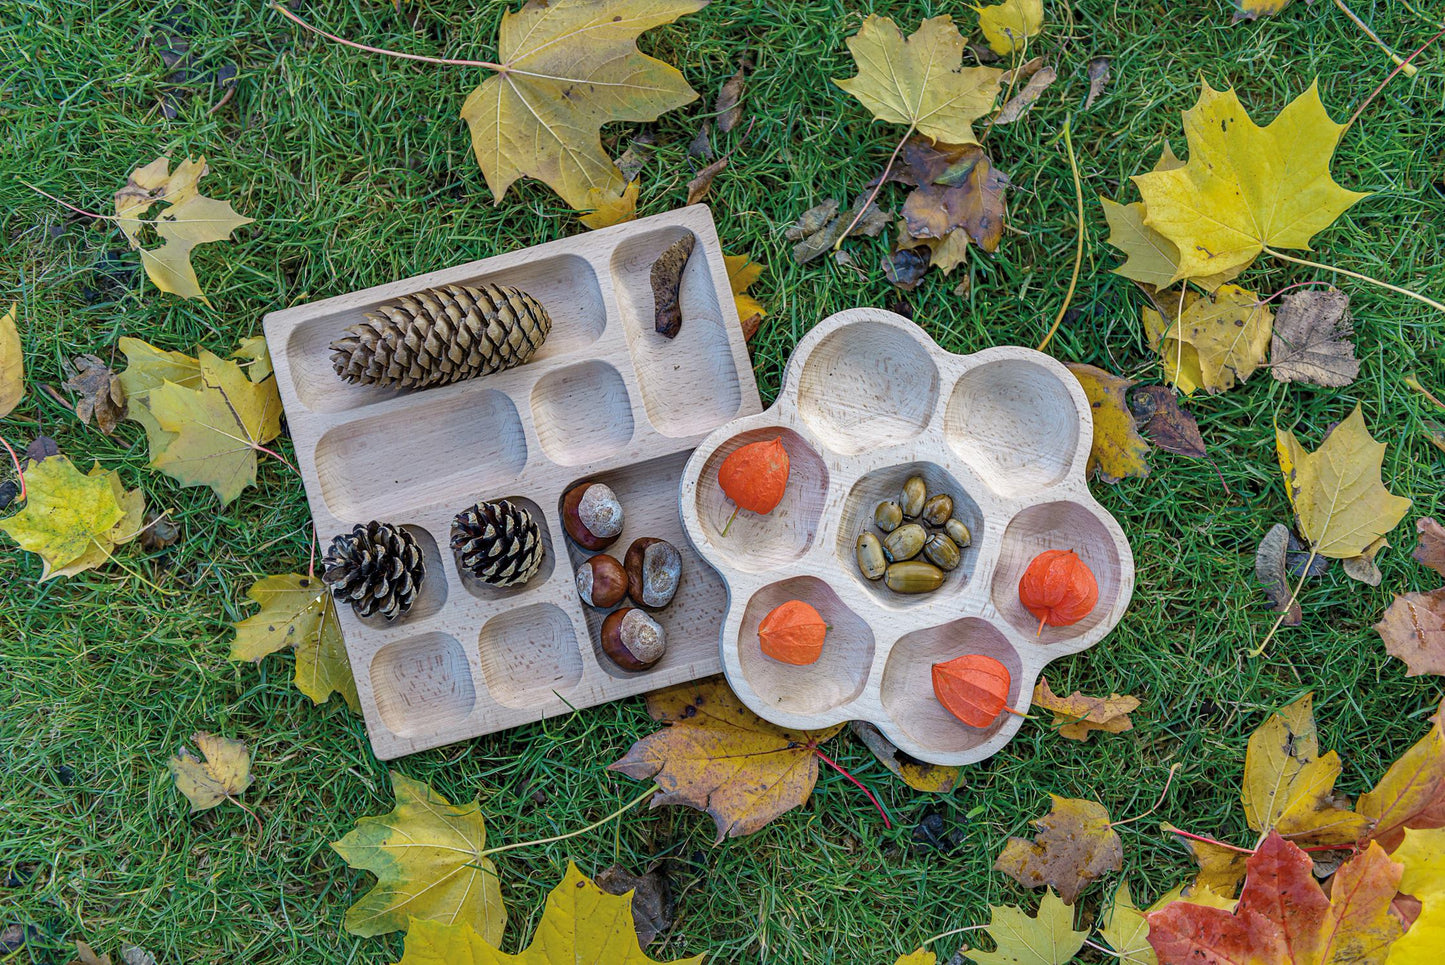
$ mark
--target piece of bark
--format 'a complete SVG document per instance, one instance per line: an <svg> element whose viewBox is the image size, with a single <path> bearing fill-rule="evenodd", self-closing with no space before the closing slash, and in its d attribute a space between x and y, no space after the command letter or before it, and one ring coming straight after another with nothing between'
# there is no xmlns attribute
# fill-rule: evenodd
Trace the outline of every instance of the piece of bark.
<svg viewBox="0 0 1445 965"><path fill-rule="evenodd" d="M680 287L683 272L695 245L695 236L690 232L662 252L652 266L650 277L655 309L655 331L669 339L675 338L680 330L682 319L680 301Z"/></svg>

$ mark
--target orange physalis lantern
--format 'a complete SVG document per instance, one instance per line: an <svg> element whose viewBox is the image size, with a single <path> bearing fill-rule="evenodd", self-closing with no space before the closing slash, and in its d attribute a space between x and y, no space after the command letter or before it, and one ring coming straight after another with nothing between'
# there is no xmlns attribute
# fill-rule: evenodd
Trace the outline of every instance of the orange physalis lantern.
<svg viewBox="0 0 1445 965"><path fill-rule="evenodd" d="M1039 633L1044 626L1065 626L1074 624L1088 615L1097 604L1099 592L1096 580L1091 570L1072 550L1048 550L1034 557L1019 581L1019 598L1024 607L1040 620Z"/></svg>
<svg viewBox="0 0 1445 965"><path fill-rule="evenodd" d="M727 455L719 469L718 480L723 493L736 504L737 508L763 514L771 513L781 501L785 492L790 470L789 456L779 437L772 440L755 442L743 446Z"/></svg>
<svg viewBox="0 0 1445 965"><path fill-rule="evenodd" d="M814 607L802 601L794 600L784 603L769 612L760 623L758 633L762 651L766 656L784 663L801 666L815 663L820 657L827 629L824 619Z"/></svg>
<svg viewBox="0 0 1445 965"><path fill-rule="evenodd" d="M986 727L993 723L1001 711L1014 711L1006 706L1011 683L1011 676L1007 668L996 659L980 654L969 654L932 666L932 679L935 695L943 706L963 723L973 727Z"/></svg>

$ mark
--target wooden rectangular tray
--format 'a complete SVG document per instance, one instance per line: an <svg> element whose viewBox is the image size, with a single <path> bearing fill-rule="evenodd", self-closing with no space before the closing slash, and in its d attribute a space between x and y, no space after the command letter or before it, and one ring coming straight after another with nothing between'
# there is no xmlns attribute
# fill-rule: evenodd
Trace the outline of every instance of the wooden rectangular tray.
<svg viewBox="0 0 1445 965"><path fill-rule="evenodd" d="M347 605L337 608L374 752L388 759L716 673L721 668L717 643L728 606L727 587L684 536L677 505L680 477L691 451L713 428L762 409L711 215L706 206L693 207L268 314L264 326L318 537L322 543L372 518L401 525L417 538L426 555L427 575L412 611L394 623L357 617ZM486 377L422 391L385 390L344 383L332 369L328 345L347 326L389 301L433 286L489 282L519 287L540 300L554 320L550 335L530 363ZM563 491L579 480L601 480L618 492L627 520L614 552L641 536L665 537L684 555L683 580L674 602L658 616L670 641L667 655L648 672L625 673L600 653L599 630L603 614L583 607L574 588L574 567L588 556L566 539L558 511ZM545 556L540 572L522 588L496 589L460 573L448 544L453 516L479 500L505 498L528 508L543 525ZM689 232L697 239L681 285L682 329L673 341L654 333L650 268L659 252Z"/></svg>

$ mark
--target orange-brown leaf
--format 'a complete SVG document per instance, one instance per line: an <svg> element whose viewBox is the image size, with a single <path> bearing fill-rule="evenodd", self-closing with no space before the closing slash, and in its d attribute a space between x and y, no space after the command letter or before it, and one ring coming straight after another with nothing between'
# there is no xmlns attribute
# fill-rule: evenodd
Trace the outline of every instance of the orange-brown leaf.
<svg viewBox="0 0 1445 965"><path fill-rule="evenodd" d="M1403 661L1407 666L1406 676L1429 674L1445 674L1445 587L1428 593L1411 592L1397 595L1374 628L1383 640L1387 652Z"/></svg>
<svg viewBox="0 0 1445 965"><path fill-rule="evenodd" d="M1040 832L1032 841L1015 837L1008 840L994 867L1027 887L1054 886L1065 903L1073 904L1082 890L1105 872L1122 870L1122 841L1110 825L1109 815L1103 806L1094 801L1066 798L1050 794L1054 807L1043 817L1032 822Z"/></svg>
<svg viewBox="0 0 1445 965"><path fill-rule="evenodd" d="M1140 705L1139 699L1129 695L1112 694L1108 697L1089 697L1077 691L1067 697L1052 693L1046 678L1041 678L1034 692L1032 705L1051 711L1055 714L1053 722L1061 736L1074 740L1087 741L1093 732L1098 731L1114 734L1132 729L1133 725L1128 715Z"/></svg>
<svg viewBox="0 0 1445 965"><path fill-rule="evenodd" d="M638 742L610 768L639 780L653 779L659 789L650 806L678 804L706 811L717 824L718 840L750 834L782 814L806 802L816 782L818 770L817 746L840 731L842 724L817 731L787 731L760 719L741 703L721 677L671 688L649 695L648 706L653 717L670 725Z"/></svg>
<svg viewBox="0 0 1445 965"><path fill-rule="evenodd" d="M1312 859L1301 849L1273 831L1247 863L1246 884L1235 912L1178 901L1148 915L1149 938L1161 965L1383 965L1390 944L1402 934L1401 924L1390 910L1404 867L1392 861L1377 844L1342 866L1332 882L1332 897L1327 897L1312 876Z"/></svg>
<svg viewBox="0 0 1445 965"><path fill-rule="evenodd" d="M1433 517L1424 517L1417 520L1416 525L1419 541L1411 557L1423 565L1435 570L1440 576L1445 576L1445 529Z"/></svg>

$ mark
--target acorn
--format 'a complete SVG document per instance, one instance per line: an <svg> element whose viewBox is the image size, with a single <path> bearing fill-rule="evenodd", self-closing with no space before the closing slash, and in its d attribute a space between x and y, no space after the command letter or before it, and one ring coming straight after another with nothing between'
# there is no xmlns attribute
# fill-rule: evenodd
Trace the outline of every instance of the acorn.
<svg viewBox="0 0 1445 965"><path fill-rule="evenodd" d="M597 554L584 562L577 570L575 581L580 599L589 606L600 609L608 609L622 602L628 591L628 579L623 565L611 555Z"/></svg>
<svg viewBox="0 0 1445 965"><path fill-rule="evenodd" d="M899 527L885 537L882 544L885 555L890 563L900 562L913 559L921 552L929 535L924 527L916 523L908 523Z"/></svg>
<svg viewBox="0 0 1445 965"><path fill-rule="evenodd" d="M934 526L942 526L951 518L953 511L953 500L949 495L940 493L929 498L925 503L922 509L921 515L924 522Z"/></svg>
<svg viewBox="0 0 1445 965"><path fill-rule="evenodd" d="M580 483L572 487L564 494L562 510L564 528L570 538L583 548L594 552L608 548L620 535L624 526L624 513L617 496L611 488L601 483Z"/></svg>
<svg viewBox="0 0 1445 965"><path fill-rule="evenodd" d="M856 546L856 556L858 565L861 572L868 580L875 581L883 577L887 567L887 561L881 543L873 533L864 531L858 538Z"/></svg>
<svg viewBox="0 0 1445 965"><path fill-rule="evenodd" d="M923 548L923 554L931 562L944 571L951 571L957 568L960 563L961 555L958 547L945 533L936 533L929 537Z"/></svg>
<svg viewBox="0 0 1445 965"><path fill-rule="evenodd" d="M927 495L927 487L924 478L918 474L907 479L903 486L899 503L904 517L911 519L916 518L921 514Z"/></svg>
<svg viewBox="0 0 1445 965"><path fill-rule="evenodd" d="M680 553L671 543L659 538L645 537L633 541L623 561L628 583L628 592L634 604L653 610L665 607L672 601L680 583L682 561Z"/></svg>
<svg viewBox="0 0 1445 965"><path fill-rule="evenodd" d="M642 671L654 666L666 653L665 633L660 624L644 611L626 606L608 615L602 625L601 642L604 653L623 670Z"/></svg>
<svg viewBox="0 0 1445 965"><path fill-rule="evenodd" d="M971 533L967 526L960 520L956 518L950 518L943 524L944 534L960 548L971 546Z"/></svg>
<svg viewBox="0 0 1445 965"><path fill-rule="evenodd" d="M903 512L898 502L890 500L879 503L875 509L874 516L874 524L885 533L893 532L902 522Z"/></svg>
<svg viewBox="0 0 1445 965"><path fill-rule="evenodd" d="M885 583L890 589L900 593L925 593L933 591L942 585L945 575L943 571L933 564L921 561L907 561L890 563L885 574Z"/></svg>

